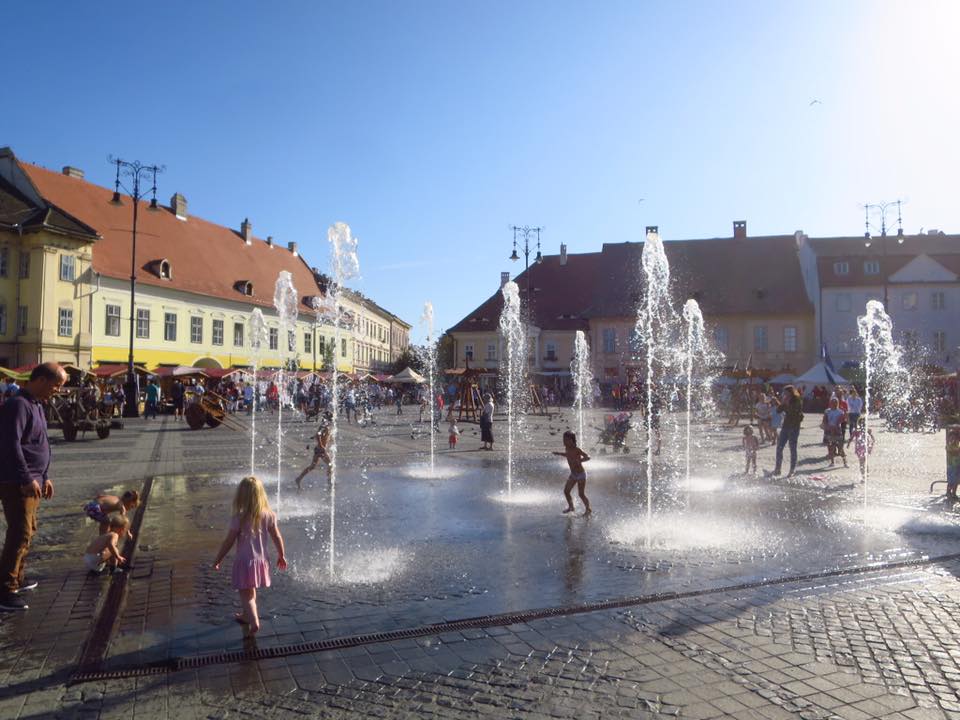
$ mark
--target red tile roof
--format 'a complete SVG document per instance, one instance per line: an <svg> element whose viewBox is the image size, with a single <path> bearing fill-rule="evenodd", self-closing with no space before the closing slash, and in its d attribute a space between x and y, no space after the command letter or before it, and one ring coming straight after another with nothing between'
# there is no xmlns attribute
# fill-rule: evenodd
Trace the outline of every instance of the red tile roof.
<svg viewBox="0 0 960 720"><path fill-rule="evenodd" d="M815 238L809 241L817 256L818 275L822 287L852 287L879 286L887 278L902 269L919 255L926 254L952 272L960 275L960 235L907 235L901 245L894 236L872 238L871 248L864 247L864 237ZM864 266L866 261L878 261L881 272L874 274L866 274ZM834 264L846 261L848 273L840 275L835 272Z"/></svg>
<svg viewBox="0 0 960 720"><path fill-rule="evenodd" d="M671 265L673 289L679 307L686 298L696 297L705 315L756 314L801 314L814 312L803 282L794 236L757 237L667 241L664 246ZM544 330L586 329L590 317L616 318L633 317L643 295L640 270L643 243L604 243L601 253L569 254L566 265L560 265L558 255L544 256L544 263L530 267L533 302L533 324ZM451 332L490 331L497 328L503 301L499 291L451 328ZM526 276L523 272L516 278L523 299L526 288Z"/></svg>
<svg viewBox="0 0 960 720"><path fill-rule="evenodd" d="M249 247L238 232L191 215L186 221L177 218L169 208L151 211L147 202L141 202L138 221L136 278L139 283L268 307L272 307L275 282L281 269L291 272L294 284L301 298L301 312L313 313L309 298L320 293L312 272L303 259L284 247L272 246L256 238ZM132 200L125 195L121 207L111 203L112 191L88 182L25 163L19 164L44 199L95 229L103 238L94 244L93 269L107 277L129 279L132 214ZM162 279L150 268L162 258L171 264L171 279ZM244 296L236 287L237 281L252 281L253 296Z"/></svg>

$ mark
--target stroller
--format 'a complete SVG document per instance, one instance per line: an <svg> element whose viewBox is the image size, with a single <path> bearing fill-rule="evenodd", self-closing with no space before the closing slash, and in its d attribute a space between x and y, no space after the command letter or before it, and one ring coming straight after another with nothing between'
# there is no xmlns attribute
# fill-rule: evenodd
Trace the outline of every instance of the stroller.
<svg viewBox="0 0 960 720"><path fill-rule="evenodd" d="M632 425L632 413L621 412L615 415L604 415L604 422L605 424L603 428L597 428L600 432L598 442L604 446L611 445L614 452L621 451L625 453L629 453L629 448L626 444L626 436ZM607 448L601 448L601 453L605 453Z"/></svg>

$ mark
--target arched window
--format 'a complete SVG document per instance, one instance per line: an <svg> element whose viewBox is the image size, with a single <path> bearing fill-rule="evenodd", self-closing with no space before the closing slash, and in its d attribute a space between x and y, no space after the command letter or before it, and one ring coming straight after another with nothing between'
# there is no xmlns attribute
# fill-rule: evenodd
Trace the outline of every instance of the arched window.
<svg viewBox="0 0 960 720"><path fill-rule="evenodd" d="M164 259L160 261L159 268L159 277L163 279L172 279L171 269L171 265L169 261Z"/></svg>

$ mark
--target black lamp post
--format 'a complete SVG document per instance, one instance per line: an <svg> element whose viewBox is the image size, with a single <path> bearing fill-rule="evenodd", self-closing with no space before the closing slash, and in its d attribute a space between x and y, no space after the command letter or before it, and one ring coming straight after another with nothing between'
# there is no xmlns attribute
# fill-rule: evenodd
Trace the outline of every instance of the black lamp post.
<svg viewBox="0 0 960 720"><path fill-rule="evenodd" d="M540 246L540 234L543 229L542 227L514 226L510 226L513 233L513 250L509 259L513 261L519 260L517 248L518 235L523 237L523 251L525 262L526 294L528 321L531 309L529 259L531 251L530 240L532 235L536 234L536 254L534 260L535 264L542 264L542 256Z"/></svg>
<svg viewBox="0 0 960 720"><path fill-rule="evenodd" d="M150 210L156 211L158 207L156 196L156 175L164 170L163 166L151 165L143 165L138 161L130 162L110 156L109 162L116 165L115 189L111 202L116 205L122 205L120 189L122 188L133 200L132 240L131 256L129 346L127 376L124 391L125 399L123 416L127 418L139 417L139 383L134 367L134 344L136 321L135 293L136 285L136 245L139 202L142 198L141 189L141 180L149 176L152 181L150 206ZM132 189L122 185L120 180L121 174L132 179Z"/></svg>
<svg viewBox="0 0 960 720"><path fill-rule="evenodd" d="M903 244L905 238L902 227L901 200L864 205L865 213L865 236L864 247L870 248L874 241L871 235L871 228L877 229L870 221L871 213L880 213L880 242L882 257L881 273L883 280L883 300L884 310L888 313L888 291L886 267L887 249L887 229L886 218L887 212L896 207L898 228L896 237L898 246Z"/></svg>

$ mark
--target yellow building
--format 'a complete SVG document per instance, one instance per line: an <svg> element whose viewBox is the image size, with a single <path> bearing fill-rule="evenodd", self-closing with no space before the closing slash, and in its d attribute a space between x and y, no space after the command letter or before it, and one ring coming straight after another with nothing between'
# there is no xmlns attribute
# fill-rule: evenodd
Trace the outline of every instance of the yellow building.
<svg viewBox="0 0 960 720"><path fill-rule="evenodd" d="M135 267L137 301L131 313L130 299L132 200L124 196L117 202L111 190L86 182L80 169L66 167L60 174L18 161L9 149L0 149L0 366L21 366L51 359L84 367L127 362L132 318L135 362L146 367L181 365L218 368L251 366L256 358L261 366L277 366L294 358L302 369L323 368L325 354L334 342L334 328L328 323L317 323L312 301L322 294L312 271L291 242L285 247L253 236L251 223L245 219L236 231L189 215L184 195L174 194L168 207L140 202ZM295 327L287 328L290 352L285 352L280 320L273 306L274 286L280 271L289 271L299 299ZM352 333L342 329L339 347L333 349L339 370L354 371ZM266 346L255 351L252 341L251 312L259 307L267 328Z"/></svg>
<svg viewBox="0 0 960 720"><path fill-rule="evenodd" d="M377 374L385 373L409 344L410 325L359 292L348 290L343 295L343 303L353 316L352 337L351 341L353 350L354 364L357 372Z"/></svg>

